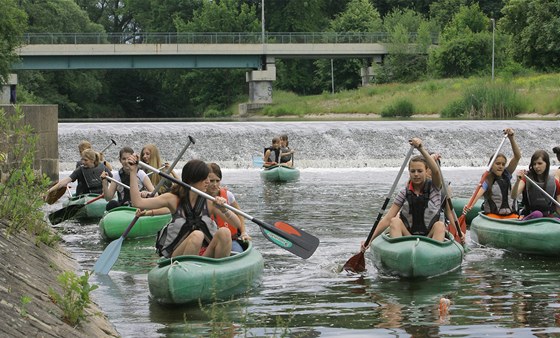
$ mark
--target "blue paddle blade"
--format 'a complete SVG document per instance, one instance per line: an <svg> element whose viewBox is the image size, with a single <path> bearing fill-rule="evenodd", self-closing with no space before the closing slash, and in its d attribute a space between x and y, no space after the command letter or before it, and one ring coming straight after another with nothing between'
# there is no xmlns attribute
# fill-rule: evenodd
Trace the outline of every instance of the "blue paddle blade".
<svg viewBox="0 0 560 338"><path fill-rule="evenodd" d="M117 260L119 256L122 244L125 238L122 235L120 238L111 242L105 249L98 259L94 266L94 272L97 274L104 275L108 274L111 269Z"/></svg>
<svg viewBox="0 0 560 338"><path fill-rule="evenodd" d="M252 157L253 167L257 167L259 168L263 166L264 162L262 157L257 155L255 155Z"/></svg>

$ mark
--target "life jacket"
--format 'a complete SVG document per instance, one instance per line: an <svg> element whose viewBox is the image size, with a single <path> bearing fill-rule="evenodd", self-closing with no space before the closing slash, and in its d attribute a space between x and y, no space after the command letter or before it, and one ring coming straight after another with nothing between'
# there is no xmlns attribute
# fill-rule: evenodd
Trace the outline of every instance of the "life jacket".
<svg viewBox="0 0 560 338"><path fill-rule="evenodd" d="M542 212L544 216L548 216L556 211L555 204L537 188L530 184L526 184L523 194L522 202L524 207L523 214L527 215L534 211L538 210ZM555 177L549 175L545 182L538 182L534 180L536 184L548 193L554 200L557 194L556 189L556 182Z"/></svg>
<svg viewBox="0 0 560 338"><path fill-rule="evenodd" d="M281 156L280 161L280 163L285 163L289 162L292 158L292 154L288 154L290 155L285 155ZM280 149L282 153L288 152L291 150L287 147L284 147Z"/></svg>
<svg viewBox="0 0 560 338"><path fill-rule="evenodd" d="M131 201L130 190L123 187L117 184L117 194L119 205L130 205ZM130 187L130 174L125 172L123 168L118 171L120 182ZM143 183L138 176L138 187L141 191L144 187Z"/></svg>
<svg viewBox="0 0 560 338"><path fill-rule="evenodd" d="M509 215L516 212L516 210L513 199L511 197L511 181L503 173L502 176L495 179L491 186L487 190L484 194L483 212L488 215L489 213L501 215Z"/></svg>
<svg viewBox="0 0 560 338"><path fill-rule="evenodd" d="M279 163L279 161L280 149L274 149L271 145L271 147L264 148L264 154L266 154L266 150L270 150L270 154L268 158L264 159L264 162L274 162Z"/></svg>
<svg viewBox="0 0 560 338"><path fill-rule="evenodd" d="M407 184L405 202L404 202L400 212L400 217L404 224L412 235L427 235L435 222L440 220L441 216L441 208L442 204L441 199L441 193L437 190L432 188L432 181L428 179L425 183L423 189L422 194L416 195L413 190L411 181Z"/></svg>
<svg viewBox="0 0 560 338"><path fill-rule="evenodd" d="M194 207L191 207L188 197L185 202L179 204L178 208L172 216L172 221L158 232L155 247L158 254L166 258L170 257L175 249L181 242L185 238L197 229L203 232L205 237L203 246L208 246L217 230L216 223L209 217L206 200L203 196L198 196Z"/></svg>
<svg viewBox="0 0 560 338"><path fill-rule="evenodd" d="M129 204L131 200L130 191L130 190L123 187L119 185L120 189L117 188L118 194L118 200L121 205L128 202ZM125 172L122 167L118 172L121 182L122 183L130 187L130 174Z"/></svg>
<svg viewBox="0 0 560 338"><path fill-rule="evenodd" d="M105 167L103 164L99 164L99 165L93 168L89 168L82 166L80 167L83 180L82 182L78 181L78 184L76 190L76 195L80 195L90 193L101 194L103 190L102 185L102 181L100 176L103 171L105 171Z"/></svg>
<svg viewBox="0 0 560 338"><path fill-rule="evenodd" d="M228 227L230 231L232 236L232 240L237 240L237 239L240 235L240 230L224 221L221 217L212 215L211 217L213 221L215 221L218 227L219 228L224 227ZM225 188L220 188L220 191L219 196L222 197L227 200L227 189Z"/></svg>

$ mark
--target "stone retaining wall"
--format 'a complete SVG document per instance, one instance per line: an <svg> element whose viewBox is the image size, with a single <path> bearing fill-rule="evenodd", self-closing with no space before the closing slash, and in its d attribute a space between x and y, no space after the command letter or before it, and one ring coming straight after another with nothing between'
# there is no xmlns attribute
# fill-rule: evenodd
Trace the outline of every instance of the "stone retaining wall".
<svg viewBox="0 0 560 338"><path fill-rule="evenodd" d="M23 123L30 125L33 129L38 138L37 146L34 164L34 169L46 174L51 180L55 181L59 179L58 128L58 105L21 105L24 115L24 119ZM7 155L5 160L0 162L0 168L2 173L7 172L10 164L10 144L0 144L0 152ZM8 114L13 114L16 108L12 105L0 105L0 109L2 109Z"/></svg>

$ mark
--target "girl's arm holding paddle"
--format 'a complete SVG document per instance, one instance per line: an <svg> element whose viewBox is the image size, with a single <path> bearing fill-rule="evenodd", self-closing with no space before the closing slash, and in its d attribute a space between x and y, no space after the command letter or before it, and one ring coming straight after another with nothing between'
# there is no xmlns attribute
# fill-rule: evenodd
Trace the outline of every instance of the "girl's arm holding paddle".
<svg viewBox="0 0 560 338"><path fill-rule="evenodd" d="M67 186L73 180L69 177L66 177L64 178L47 190L47 194L51 192L52 191L58 190L61 187Z"/></svg>
<svg viewBox="0 0 560 338"><path fill-rule="evenodd" d="M517 172L517 179L515 183L512 188L511 194L513 199L516 199L520 193L521 194L524 190L525 186L525 182L523 178L525 174L525 170L522 169Z"/></svg>
<svg viewBox="0 0 560 338"><path fill-rule="evenodd" d="M512 148L513 153L513 157L510 161L506 168L508 172L512 174L514 173L521 158L521 152L519 147L514 137L514 133L513 129L509 128L504 129L504 134L507 134L508 138L510 141Z"/></svg>
<svg viewBox="0 0 560 338"><path fill-rule="evenodd" d="M379 222L373 234L371 241L367 243L362 242L361 250L364 251L368 248L371 242L372 241L384 231L390 224L391 219L397 216L401 208L401 207L393 203L388 211Z"/></svg>
<svg viewBox="0 0 560 338"><path fill-rule="evenodd" d="M137 208L144 209L151 209L168 208L171 213L175 212L179 202L179 197L171 193L167 193L151 198L142 198L138 186L138 178L136 174L138 167L137 163L140 158L136 155L131 155L128 160L131 169L130 182L130 192L132 205Z"/></svg>
<svg viewBox="0 0 560 338"><path fill-rule="evenodd" d="M417 138L413 138L408 142L418 150L425 159L432 173L432 177L431 177L433 185L439 189L443 188L442 187L441 173L438 165L434 158L429 153L424 147L421 139Z"/></svg>
<svg viewBox="0 0 560 338"><path fill-rule="evenodd" d="M102 180L102 187L105 200L108 201L112 200L115 194L117 187L117 183L113 182L111 182L108 184L106 184L107 180L106 178L109 174L105 171L103 171L100 176Z"/></svg>

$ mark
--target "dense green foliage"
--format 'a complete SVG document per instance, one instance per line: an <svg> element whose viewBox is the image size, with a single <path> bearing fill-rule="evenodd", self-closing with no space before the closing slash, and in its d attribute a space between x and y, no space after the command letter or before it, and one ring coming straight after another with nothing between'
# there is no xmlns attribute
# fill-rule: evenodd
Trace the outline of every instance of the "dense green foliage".
<svg viewBox="0 0 560 338"><path fill-rule="evenodd" d="M383 109L381 113L381 117L411 117L414 113L415 109L413 104L410 100L406 99L398 99L392 104Z"/></svg>
<svg viewBox="0 0 560 338"><path fill-rule="evenodd" d="M514 75L531 68L547 71L560 69L560 2L545 0L423 0L419 1L389 0L265 0L265 29L270 32L387 32L389 54L380 65L369 59L333 59L321 59L276 59L277 77L273 88L306 95L332 91L333 79L335 92L358 88L362 84L360 73L363 67L374 66L375 83L408 82L432 78L490 74L492 54L492 18L496 20L495 37L495 69ZM245 80L245 70L214 69L202 70L174 70L37 71L19 71L18 95L20 102L59 104L60 117L192 117L229 115L236 103L247 101L248 86ZM22 32L91 32L128 33L130 43L135 41L135 34L143 32L261 32L261 0L55 0L33 1L0 0L3 11L0 21L0 76L5 76Z"/></svg>
<svg viewBox="0 0 560 338"><path fill-rule="evenodd" d="M21 43L21 37L27 28L26 23L26 13L16 6L15 1L9 0L0 0L0 7L2 10L2 15L0 15L0 84L5 83L10 72L11 65L17 60L17 55L15 54L15 50Z"/></svg>
<svg viewBox="0 0 560 338"><path fill-rule="evenodd" d="M0 163L5 181L0 184L0 219L9 222L7 229L8 235L17 233L23 230L40 236L48 244L52 244L51 239L48 235L50 232L47 225L43 220L43 213L40 208L44 203L41 197L49 182L48 178L42 176L33 169L34 158L37 142L37 136L33 135L31 127L23 123L23 112L16 106L16 113L8 114L0 109Z"/></svg>
<svg viewBox="0 0 560 338"><path fill-rule="evenodd" d="M446 107L441 113L442 117L457 118L484 119L509 119L513 118L518 114L526 111L527 107L526 103L518 96L516 91L510 86L502 84L476 84L466 90L461 99L453 102Z"/></svg>

